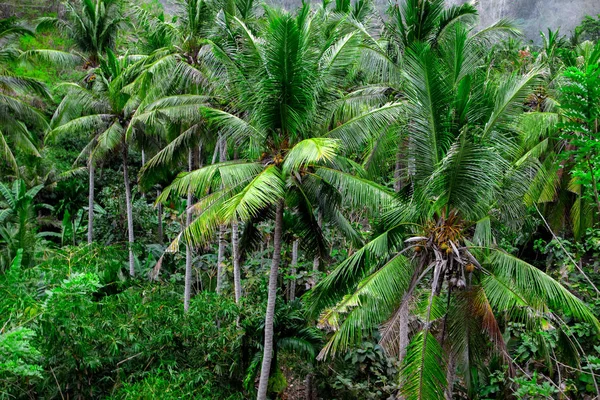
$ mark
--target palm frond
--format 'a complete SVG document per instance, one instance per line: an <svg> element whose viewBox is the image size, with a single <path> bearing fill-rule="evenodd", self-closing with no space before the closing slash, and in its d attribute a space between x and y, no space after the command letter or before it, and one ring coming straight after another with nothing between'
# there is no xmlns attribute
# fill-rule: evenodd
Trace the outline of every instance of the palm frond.
<svg viewBox="0 0 600 400"><path fill-rule="evenodd" d="M413 272L414 266L404 255L398 254L376 271L361 281L353 293L344 297L335 307L326 310L319 318L321 326L325 326L335 331L332 337L319 355L319 359L331 356L335 356L337 352L346 350L351 346L359 343L364 337L375 330L383 321L387 320L392 313L399 305L409 285Z"/></svg>
<svg viewBox="0 0 600 400"><path fill-rule="evenodd" d="M256 215L264 208L275 203L285 195L285 185L280 172L276 166L269 166L259 174L239 193L226 202L223 206L223 214L227 220L248 221L251 217Z"/></svg>
<svg viewBox="0 0 600 400"><path fill-rule="evenodd" d="M600 328L600 324L592 312L586 304L549 276L542 271L514 256L494 248L485 262L490 272L507 286L513 288L525 302L538 308L547 305L551 311L558 311L572 315L576 319L590 323L597 332ZM488 294L491 303L497 306L502 304L499 298L494 299ZM502 307L507 308L508 303Z"/></svg>
<svg viewBox="0 0 600 400"><path fill-rule="evenodd" d="M446 378L446 372L443 349L433 334L428 331L421 331L413 336L407 350L401 375L401 393L408 400L441 400L445 398L444 392L447 385Z"/></svg>
<svg viewBox="0 0 600 400"><path fill-rule="evenodd" d="M339 146L339 141L335 139L325 138L310 138L297 143L288 153L285 157L282 169L284 173L288 174L292 171L296 171L309 165L317 165L329 162L333 160L337 154Z"/></svg>

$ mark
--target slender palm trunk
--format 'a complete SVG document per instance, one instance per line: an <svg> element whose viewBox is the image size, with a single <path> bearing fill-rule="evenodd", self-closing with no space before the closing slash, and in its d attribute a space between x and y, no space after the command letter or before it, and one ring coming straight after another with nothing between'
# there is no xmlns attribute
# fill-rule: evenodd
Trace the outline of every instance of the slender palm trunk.
<svg viewBox="0 0 600 400"><path fill-rule="evenodd" d="M225 253L226 241L225 236L226 232L226 228L223 224L219 227L218 246L217 271L217 281L216 290L217 294L221 294L224 282L225 266L224 264L225 260ZM222 162L226 161L226 143L223 137L219 140L220 152L220 156L219 161Z"/></svg>
<svg viewBox="0 0 600 400"><path fill-rule="evenodd" d="M445 392L445 399L449 400L453 400L453 391L454 383L456 376L456 358L454 355L450 354L448 362L447 371L447 386Z"/></svg>
<svg viewBox="0 0 600 400"><path fill-rule="evenodd" d="M410 295L407 295L402 301L399 311L399 333L398 338L399 354L398 358L401 363L406 355L409 342L409 301Z"/></svg>
<svg viewBox="0 0 600 400"><path fill-rule="evenodd" d="M94 208L94 201L95 179L95 166L91 156L88 162L89 176L88 213L88 224L87 241L90 245L93 241L93 230Z"/></svg>
<svg viewBox="0 0 600 400"><path fill-rule="evenodd" d="M289 289L289 301L294 301L296 297L296 278L298 259L298 255L299 239L295 239L292 245L292 252L291 269L290 274L292 275L292 279L290 280Z"/></svg>
<svg viewBox="0 0 600 400"><path fill-rule="evenodd" d="M192 267L192 248L190 244L186 244L186 266L185 271L184 294L184 311L187 312L189 308L189 305L191 297ZM186 213L186 222L185 226L186 228L190 225L191 221L192 192L190 189L187 194ZM192 171L193 165L193 155L190 149L188 157L188 171Z"/></svg>
<svg viewBox="0 0 600 400"><path fill-rule="evenodd" d="M316 255L313 260L313 276L310 282L311 289L312 288L316 285L317 281L317 277L319 272L319 268L320 262L319 255ZM319 228L322 228L322 218L323 220L322 212L319 209L318 213L317 222Z"/></svg>
<svg viewBox="0 0 600 400"><path fill-rule="evenodd" d="M234 286L235 302L238 304L242 296L241 279L241 268L240 264L239 243L239 233L238 231L239 227L237 222L232 222L232 251L234 282Z"/></svg>
<svg viewBox="0 0 600 400"><path fill-rule="evenodd" d="M232 222L232 238L231 236L233 270L234 280L234 290L235 300L238 304L242 296L241 277L241 258L239 246L239 226L237 221ZM237 150L234 153L234 159L238 158Z"/></svg>
<svg viewBox="0 0 600 400"><path fill-rule="evenodd" d="M134 241L133 219L132 204L132 200L131 189L128 171L128 150L126 144L124 144L123 151L123 169L125 189L126 199L127 220L128 230L128 237L129 259L129 270L130 276L135 276L135 266L133 249Z"/></svg>
<svg viewBox="0 0 600 400"><path fill-rule="evenodd" d="M216 293L221 294L223 287L224 282L225 264L224 266L225 257L226 237L225 239L226 229L222 224L219 228L218 241L217 267L217 274Z"/></svg>
<svg viewBox="0 0 600 400"><path fill-rule="evenodd" d="M164 241L163 224L163 206L161 202L159 202L157 207L158 219L157 240L160 245L163 245ZM160 197L160 190L157 190L157 199L159 195Z"/></svg>
<svg viewBox="0 0 600 400"><path fill-rule="evenodd" d="M271 363L273 358L273 338L274 334L273 325L277 292L278 276L278 270L280 263L281 257L283 222L283 213L284 207L283 200L280 200L277 205L275 220L274 239L274 249L269 277L268 298L265 320L264 343L264 351L259 384L257 400L266 400Z"/></svg>
<svg viewBox="0 0 600 400"><path fill-rule="evenodd" d="M313 398L313 377L312 373L308 373L305 379L305 399L308 400L312 400Z"/></svg>
<svg viewBox="0 0 600 400"><path fill-rule="evenodd" d="M146 158L145 151L142 147L141 152L141 160L142 168L145 164L146 162ZM145 198L145 192L142 192L141 195L142 198Z"/></svg>

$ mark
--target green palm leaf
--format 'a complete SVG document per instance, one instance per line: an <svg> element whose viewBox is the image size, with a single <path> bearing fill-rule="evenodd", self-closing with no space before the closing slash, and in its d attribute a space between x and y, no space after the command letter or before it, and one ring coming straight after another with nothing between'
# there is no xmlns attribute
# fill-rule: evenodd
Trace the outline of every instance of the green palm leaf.
<svg viewBox="0 0 600 400"><path fill-rule="evenodd" d="M408 400L428 400L445 399L444 392L447 385L446 378L446 371L444 357L444 351L434 335L427 330L415 334L411 340L407 350L402 371L401 386L401 393Z"/></svg>

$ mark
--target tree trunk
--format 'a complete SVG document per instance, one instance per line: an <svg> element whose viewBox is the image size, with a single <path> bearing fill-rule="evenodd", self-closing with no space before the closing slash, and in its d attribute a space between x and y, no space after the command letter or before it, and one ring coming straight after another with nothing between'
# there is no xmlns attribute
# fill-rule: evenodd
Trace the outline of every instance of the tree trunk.
<svg viewBox="0 0 600 400"><path fill-rule="evenodd" d="M453 392L454 382L456 375L456 360L454 355L450 354L449 357L447 369L447 386L445 392L445 400L453 400Z"/></svg>
<svg viewBox="0 0 600 400"><path fill-rule="evenodd" d="M313 377L312 373L308 373L305 379L305 400L312 400L313 398Z"/></svg>
<svg viewBox="0 0 600 400"><path fill-rule="evenodd" d="M408 344L409 346L409 302L410 294L407 294L402 301L399 312L399 332L398 336L399 342L399 354L398 358L401 364L406 355Z"/></svg>
<svg viewBox="0 0 600 400"><path fill-rule="evenodd" d="M225 252L226 242L225 238L226 228L223 224L219 227L218 246L217 271L217 283L216 290L217 294L221 294L224 282L225 268L224 261L225 263ZM226 143L224 139L225 138L221 138L218 145L220 146L220 155L219 162L226 162Z"/></svg>
<svg viewBox="0 0 600 400"><path fill-rule="evenodd" d="M289 285L289 301L294 301L296 297L296 278L298 259L298 255L299 239L295 239L293 243L292 248L292 253L291 268L290 275L293 275Z"/></svg>
<svg viewBox="0 0 600 400"><path fill-rule="evenodd" d="M310 281L311 285L310 285L312 289L315 285L316 285L318 273L319 273L319 266L320 264L319 255L316 255L313 260L313 275L311 280ZM319 228L322 228L322 219L323 219L321 211L320 210L318 211L317 222Z"/></svg>
<svg viewBox="0 0 600 400"><path fill-rule="evenodd" d="M234 286L235 302L238 304L242 296L241 281L241 271L239 249L239 233L238 231L239 227L237 221L232 223L232 251L234 282Z"/></svg>
<svg viewBox="0 0 600 400"><path fill-rule="evenodd" d="M157 207L158 219L157 239L159 244L163 245L164 241L163 226L163 206L161 202L159 202ZM160 196L160 190L157 190L157 197Z"/></svg>
<svg viewBox="0 0 600 400"><path fill-rule="evenodd" d="M142 147L141 152L141 161L142 167L144 167L146 162L145 150ZM145 198L145 192L142 192L141 195L142 198Z"/></svg>
<svg viewBox="0 0 600 400"><path fill-rule="evenodd" d="M90 245L93 241L93 230L94 208L94 200L95 178L95 165L90 154L90 158L88 162L89 176L89 180L88 209L88 224L87 241Z"/></svg>
<svg viewBox="0 0 600 400"><path fill-rule="evenodd" d="M217 270L216 294L221 294L223 288L224 280L225 267L224 263L225 259L225 249L226 243L225 234L226 232L225 227L226 226L222 225L219 227L218 242Z"/></svg>
<svg viewBox="0 0 600 400"><path fill-rule="evenodd" d="M185 270L184 293L184 311L187 312L189 308L189 306L191 295L192 269L192 248L190 244L186 244L186 266ZM192 192L193 191L189 190L187 195L186 212L186 220L185 229L189 226L191 222L191 216L192 196ZM191 149L188 156L188 171L192 171L193 165L193 155Z"/></svg>
<svg viewBox="0 0 600 400"><path fill-rule="evenodd" d="M123 169L125 189L126 199L128 234L129 262L129 270L130 276L135 276L135 265L133 249L134 241L133 219L132 206L132 199L130 183L128 172L128 151L127 146L124 142L123 147Z"/></svg>
<svg viewBox="0 0 600 400"><path fill-rule="evenodd" d="M283 213L284 207L283 200L279 200L276 211L274 235L274 248L271 267L269 276L268 297L267 307L265 319L264 344L264 351L259 384L257 400L266 400L270 370L273 354L273 338L274 334L273 325L274 316L277 292L278 274L278 270L281 258L282 237L283 225Z"/></svg>

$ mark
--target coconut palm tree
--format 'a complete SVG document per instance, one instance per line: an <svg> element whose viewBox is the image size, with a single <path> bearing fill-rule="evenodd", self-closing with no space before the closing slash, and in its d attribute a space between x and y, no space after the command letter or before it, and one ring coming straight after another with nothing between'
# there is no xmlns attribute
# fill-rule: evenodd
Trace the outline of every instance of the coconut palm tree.
<svg viewBox="0 0 600 400"><path fill-rule="evenodd" d="M28 34L32 34L32 32L20 25L16 18L0 19L0 155L18 176L19 172L14 152L16 148L33 155L40 156L30 128L45 130L47 126L47 122L43 114L28 103L26 96L36 95L46 99L50 98L48 90L42 83L30 78L17 76L5 66L5 62L14 61L19 55L19 51L12 46L12 40L17 37Z"/></svg>
<svg viewBox="0 0 600 400"><path fill-rule="evenodd" d="M384 28L381 35L373 35L360 24L354 24L361 32L364 38L363 50L361 60L361 70L369 81L379 84L385 90L400 98L404 96L405 81L402 72L406 50L415 43L426 43L436 49L452 32L452 27L458 23L473 23L477 16L477 9L469 2L460 5L446 6L445 0L405 0L391 5L387 11L388 17L382 24ZM389 166L394 172L394 188L398 193L406 184L408 171L406 164L402 157L402 147L407 146L405 130L399 126L389 128L367 147L368 155L365 159L365 165L371 173L372 179L380 179L382 172L382 166ZM501 20L483 30L479 36L490 39L499 35L518 33L510 21Z"/></svg>
<svg viewBox="0 0 600 400"><path fill-rule="evenodd" d="M53 128L46 139L49 140L58 135L76 134L80 132L91 132L93 136L80 155L89 155L88 164L90 180L89 199L88 241L91 241L93 228L94 180L95 163L110 153L121 153L126 201L129 250L129 272L132 277L135 273L135 265L133 249L134 241L132 201L128 159L129 147L125 133L130 127L131 118L140 101L139 97L132 95L125 89L136 77L144 60L129 57L117 58L109 49L106 58L100 60L100 66L82 85L68 84L69 91L55 112L52 123Z"/></svg>
<svg viewBox="0 0 600 400"><path fill-rule="evenodd" d="M90 67L97 67L108 49L113 51L119 29L123 26L126 20L123 15L123 0L70 0L65 2L68 17L66 21L58 18L50 17L39 18L36 30L41 31L50 27L54 27L67 34L74 42L77 48L76 56L88 62ZM34 52L38 57L61 62L74 58L58 51L46 50Z"/></svg>
<svg viewBox="0 0 600 400"><path fill-rule="evenodd" d="M409 399L441 399L452 394L452 386L458 371L471 394L477 386L476 373L486 352L484 342L492 342L492 349L511 364L500 328L505 321L519 319L534 329L550 323L569 344L565 349L574 349L560 315L563 311L598 328L600 324L585 304L545 273L495 246L492 226L499 222L516 228L523 220L525 199L530 193L540 164L533 153L524 153L516 126L525 99L539 80L540 71L536 69L526 74L505 76L499 85L491 83L481 62L487 42L482 35L461 23L455 23L444 40L435 44L419 41L404 50L404 75L409 123L407 127L408 142L402 158L409 161L410 191L406 199L397 201L380 219L380 230L371 241L342 263L307 296L313 312L323 311L320 322L334 331L331 339L321 352L320 357L332 356L360 340L375 329L381 328L381 342L389 352L404 360L400 381L402 397Z"/></svg>
<svg viewBox="0 0 600 400"><path fill-rule="evenodd" d="M341 212L340 201L345 198L351 204L374 210L389 202L393 193L355 174L363 169L351 160L342 156L342 144L355 151L376 131L395 120L401 105L393 103L375 107L367 100L343 93L345 79L357 59L360 40L356 33L340 34L327 42L321 40L319 22L306 4L295 17L278 10L266 8L266 26L257 38L239 18L232 25L242 33L237 49L213 42L212 50L225 82L231 89L227 91L235 102L232 111L209 107L201 109L211 129L218 129L230 144L242 150L241 159L211 165L179 176L160 196L165 199L172 194L184 195L191 189L199 199L194 208L197 215L190 225L179 237L187 243L200 244L210 239L220 225L242 222L247 230L262 220L274 220L274 251L270 270L262 365L258 394L258 399L265 399L273 352L273 322L283 235L283 213L286 208L298 211L302 246L307 254L326 256L324 242L317 223L316 208L322 208L324 220L356 239L356 234Z"/></svg>

